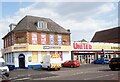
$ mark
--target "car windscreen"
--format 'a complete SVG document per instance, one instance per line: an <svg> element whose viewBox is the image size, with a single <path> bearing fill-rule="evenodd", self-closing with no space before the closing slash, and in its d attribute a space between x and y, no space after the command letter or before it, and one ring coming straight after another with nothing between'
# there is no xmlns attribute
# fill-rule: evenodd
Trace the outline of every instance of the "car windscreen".
<svg viewBox="0 0 120 82"><path fill-rule="evenodd" d="M109 61L111 62L117 62L119 60L116 58L114 58Z"/></svg>
<svg viewBox="0 0 120 82"><path fill-rule="evenodd" d="M5 62L0 62L0 67L7 65L5 63Z"/></svg>

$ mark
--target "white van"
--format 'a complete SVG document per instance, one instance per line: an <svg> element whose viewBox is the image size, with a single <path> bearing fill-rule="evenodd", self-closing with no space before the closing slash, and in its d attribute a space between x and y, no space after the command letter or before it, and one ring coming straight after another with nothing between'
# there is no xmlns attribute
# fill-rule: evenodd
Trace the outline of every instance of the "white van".
<svg viewBox="0 0 120 82"><path fill-rule="evenodd" d="M9 70L8 65L7 67L3 58L0 58L0 74L6 75L8 78L9 74Z"/></svg>
<svg viewBox="0 0 120 82"><path fill-rule="evenodd" d="M42 67L43 68L47 68L47 70L53 69L58 70L60 70L61 66L61 59L59 55L57 54L53 54L55 55L47 55L43 58Z"/></svg>

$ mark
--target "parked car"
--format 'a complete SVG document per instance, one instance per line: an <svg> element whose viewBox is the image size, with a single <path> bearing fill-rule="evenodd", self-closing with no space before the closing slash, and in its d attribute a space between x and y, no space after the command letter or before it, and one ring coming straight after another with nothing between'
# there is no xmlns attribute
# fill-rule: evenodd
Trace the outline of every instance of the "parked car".
<svg viewBox="0 0 120 82"><path fill-rule="evenodd" d="M10 65L6 64L8 67L10 72L11 71L15 69L15 66L14 65Z"/></svg>
<svg viewBox="0 0 120 82"><path fill-rule="evenodd" d="M112 70L116 70L114 69L119 68L120 70L120 57L118 58L112 58L109 63L109 68Z"/></svg>
<svg viewBox="0 0 120 82"><path fill-rule="evenodd" d="M80 62L76 60L69 60L67 61L66 61L63 63L62 64L63 67L72 67L70 68L79 67L80 66Z"/></svg>
<svg viewBox="0 0 120 82"><path fill-rule="evenodd" d="M97 64L109 64L109 60L104 58L100 59L93 60L95 61L92 63Z"/></svg>
<svg viewBox="0 0 120 82"><path fill-rule="evenodd" d="M2 58L0 58L0 70L1 72L0 73L6 75L8 78L9 74L9 69L5 62L6 61Z"/></svg>

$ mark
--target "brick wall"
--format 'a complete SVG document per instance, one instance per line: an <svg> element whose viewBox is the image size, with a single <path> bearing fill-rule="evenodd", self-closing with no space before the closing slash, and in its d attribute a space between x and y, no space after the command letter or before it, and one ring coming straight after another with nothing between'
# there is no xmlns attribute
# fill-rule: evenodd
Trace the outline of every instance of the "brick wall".
<svg viewBox="0 0 120 82"><path fill-rule="evenodd" d="M5 38L4 39L4 48L9 47L7 46L12 46L14 44L23 43L27 43L32 44L32 33L35 33L33 32L15 32L14 34L12 33ZM48 33L37 33L37 44L41 45L41 34L46 34L46 44L44 45L50 45L50 34ZM62 35L62 45L70 45L70 34L59 34ZM54 34L54 44L57 45L58 45L58 34ZM14 40L12 43L12 37L14 37L13 40Z"/></svg>

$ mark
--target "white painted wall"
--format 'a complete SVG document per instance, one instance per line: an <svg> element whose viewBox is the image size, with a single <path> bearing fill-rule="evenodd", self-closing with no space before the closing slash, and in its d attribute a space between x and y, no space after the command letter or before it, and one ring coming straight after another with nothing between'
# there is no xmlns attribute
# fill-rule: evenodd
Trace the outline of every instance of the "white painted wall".
<svg viewBox="0 0 120 82"><path fill-rule="evenodd" d="M38 52L38 62L36 63L29 62L28 59L30 57L32 57L32 52L17 52L13 53L14 55L14 63L15 67L19 67L19 60L18 56L21 54L24 54L25 56L25 67L29 67L27 66L30 65L40 64L41 60L42 62L41 58L42 60L41 52ZM71 52L69 52L65 51L67 52L62 52L63 56L62 54L63 58L63 61L61 62L63 62L67 60L71 60ZM47 52L47 55L50 55L50 52Z"/></svg>
<svg viewBox="0 0 120 82"><path fill-rule="evenodd" d="M27 66L31 64L31 62L29 62L28 58L31 57L32 59L32 52L24 52L25 58L25 67L29 67Z"/></svg>
<svg viewBox="0 0 120 82"><path fill-rule="evenodd" d="M15 67L19 67L19 60L18 59L19 53L14 53L14 61Z"/></svg>
<svg viewBox="0 0 120 82"><path fill-rule="evenodd" d="M63 53L63 61L61 62L65 62L67 60L71 60L71 52L66 52L68 51L64 52Z"/></svg>

